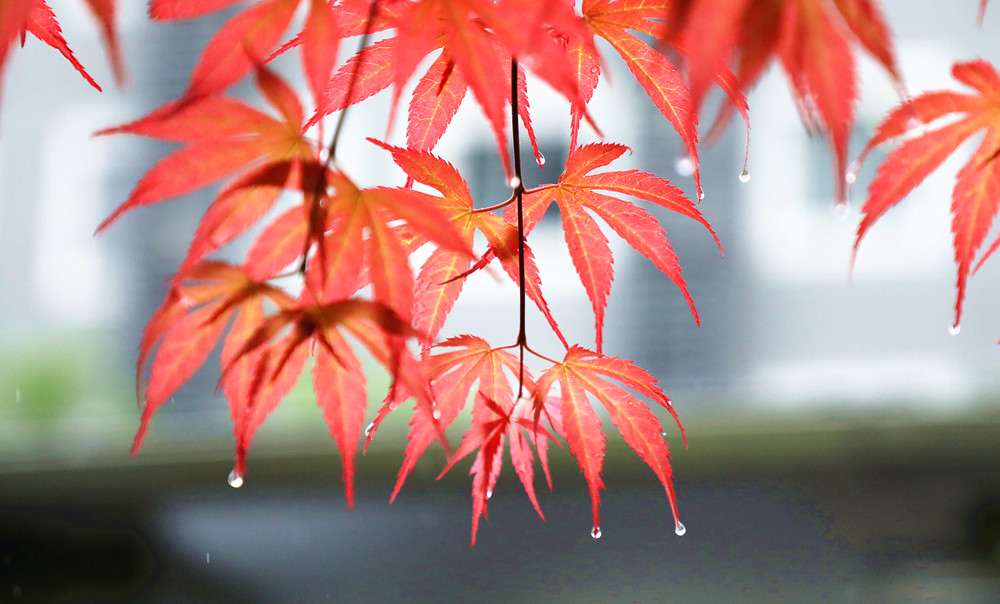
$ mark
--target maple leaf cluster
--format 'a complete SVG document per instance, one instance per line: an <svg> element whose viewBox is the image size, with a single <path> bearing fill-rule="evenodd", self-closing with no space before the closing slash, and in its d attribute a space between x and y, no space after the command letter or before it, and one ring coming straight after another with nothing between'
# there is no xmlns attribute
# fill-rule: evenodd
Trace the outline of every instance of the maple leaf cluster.
<svg viewBox="0 0 1000 604"><path fill-rule="evenodd" d="M533 506L542 514L533 484L536 456L550 486L548 443L564 440L586 479L592 501L594 538L601 536L599 506L606 437L595 402L662 484L682 535L668 453L656 407L678 418L657 380L632 362L604 353L604 315L614 276L609 228L674 282L699 321L677 258L658 220L636 200L687 216L720 242L698 209L677 186L649 173L609 168L629 147L608 141L580 143L583 123L600 136L598 120L587 111L612 50L682 140L693 169L696 197L701 197L698 114L713 86L727 95L716 128L737 111L750 129L745 95L774 61L786 72L805 125L827 137L833 158L836 201L846 204L849 141L858 93L853 48L865 49L904 90L888 26L876 0L374 0L149 0L149 16L158 21L190 19L229 9L229 16L204 48L180 97L138 119L101 132L149 137L182 145L147 170L125 202L97 228L104 231L126 212L218 185L163 300L144 330L137 366L137 393L144 407L132 451L137 452L156 412L221 343L221 389L230 406L237 452L231 485L242 484L253 435L308 367L319 407L341 456L347 504L353 506L356 452L405 401L414 400L407 447L392 498L396 497L420 457L437 441L449 457L442 474L472 454L473 543L507 455ZM888 155L871 184L854 249L877 219L935 169L964 140L985 129L983 140L958 176L951 206L958 277L955 327L959 324L967 280L1000 207L1000 74L982 60L956 64L953 75L975 93L931 92L906 100L886 118L860 156L890 139L910 137ZM553 203L557 204L568 252L595 314L593 347L567 342L545 298L529 236ZM461 172L433 151L468 96L477 103L512 191L507 200L474 199ZM442 338L442 331L467 282L494 264L519 287L519 332L501 346L469 333ZM541 80L565 99L568 154L558 181L528 189L522 184L521 130L541 165L528 99L528 79ZM14 41L28 32L60 51L88 81L97 86L70 51L45 0L8 0L0 4L0 75ZM351 108L381 91L391 91L390 127L401 110L406 115L403 145L372 139L340 143L341 128ZM346 144L372 144L384 151L407 177L404 183L361 188L337 160ZM125 76L114 28L115 0L84 0L97 18L118 80ZM371 358L392 376L392 385L370 423L363 358ZM525 318L529 300L545 318L563 349L544 353L530 347ZM268 66L276 56L298 53L304 94ZM213 253L255 232L241 266L213 259ZM227 95L228 88L251 76L266 108ZM446 433L463 412L472 420L454 452ZM1000 247L1000 237L978 258L979 265ZM358 52L342 57L343 43L357 43Z"/></svg>
<svg viewBox="0 0 1000 604"><path fill-rule="evenodd" d="M248 450L257 429L309 365L316 399L341 455L347 503L353 506L355 454L363 437L366 447L386 416L408 399L415 401L407 447L394 498L419 457L437 441L450 456L445 471L473 452L473 540L499 475L505 447L530 499L541 514L533 483L535 456L548 477L547 441L563 438L590 486L596 535L605 435L595 405L598 401L625 439L653 469L677 514L664 431L648 403L675 412L653 377L627 360L603 354L604 311L613 279L613 260L602 222L672 279L697 315L676 256L656 218L634 200L649 202L693 219L718 240L694 203L667 181L645 172L607 168L629 148L611 143L578 144L581 122L596 123L587 111L603 62L594 40L609 41L684 140L697 168L696 112L680 74L654 45L632 34L653 32L665 5L652 12L641 1L585 2L579 14L569 2L538 3L533 0L393 1L260 0L233 13L204 48L182 96L136 120L101 133L132 134L182 144L143 175L127 200L97 228L102 232L128 211L222 183L197 229L165 299L148 324L140 348L136 386L144 408L133 451L138 451L154 414L222 342L220 387L230 405L236 443L234 482L242 483ZM545 298L528 236L553 201L559 206L568 249L595 314L594 351L567 342ZM399 186L360 187L338 163L339 131L349 108L384 90L392 90L391 122L407 91L405 146L368 139L387 153L407 177ZM508 200L474 200L460 171L433 151L469 92L479 106L513 190ZM520 288L521 331L501 346L471 335L438 339L467 282L495 263ZM529 77L543 81L566 99L571 146L560 180L528 190L521 183L520 131L524 130L540 164L527 94ZM380 363L392 377L391 389L367 429L367 389L360 352ZM530 347L523 317L528 299L547 320L564 349L550 357ZM238 3L153 0L149 15L160 20L194 18ZM304 98L267 65L273 57L297 51L308 94ZM256 234L241 267L213 259L210 255L255 228ZM251 75L267 108L257 108L226 94L228 87ZM453 453L445 433L464 410L473 423ZM341 41L358 39L358 52L341 58ZM291 208L273 215L279 198L298 200ZM533 374L525 355L544 369Z"/></svg>

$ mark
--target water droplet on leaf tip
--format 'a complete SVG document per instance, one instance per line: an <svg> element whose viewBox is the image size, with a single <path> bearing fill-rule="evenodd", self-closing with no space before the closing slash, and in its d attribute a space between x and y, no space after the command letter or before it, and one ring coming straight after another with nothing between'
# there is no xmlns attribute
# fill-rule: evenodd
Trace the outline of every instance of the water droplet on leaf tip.
<svg viewBox="0 0 1000 604"><path fill-rule="evenodd" d="M228 477L228 484L233 488L240 488L243 484L244 480L242 474L237 473L235 469L231 471Z"/></svg>
<svg viewBox="0 0 1000 604"><path fill-rule="evenodd" d="M705 198L705 193L706 192L702 191L698 194L698 197L699 201L703 201Z"/></svg>
<svg viewBox="0 0 1000 604"><path fill-rule="evenodd" d="M667 435L668 434L664 431L661 431L660 434L662 437L666 437Z"/></svg>
<svg viewBox="0 0 1000 604"><path fill-rule="evenodd" d="M686 528L683 523L679 522L678 521L675 527L675 534L678 536L683 536L686 532Z"/></svg>
<svg viewBox="0 0 1000 604"><path fill-rule="evenodd" d="M845 173L845 182L851 185L855 184L857 179L857 172L850 170Z"/></svg>
<svg viewBox="0 0 1000 604"><path fill-rule="evenodd" d="M957 323L949 327L949 331L950 335L954 336L958 335L961 331L961 325Z"/></svg>
<svg viewBox="0 0 1000 604"><path fill-rule="evenodd" d="M487 500L492 498L493 493L494 492L490 489L489 488L486 492L485 496Z"/></svg>
<svg viewBox="0 0 1000 604"><path fill-rule="evenodd" d="M540 167L544 166L546 162L546 158L543 154L539 153L538 156L538 163Z"/></svg>
<svg viewBox="0 0 1000 604"><path fill-rule="evenodd" d="M694 166L691 158L687 156L684 156L676 160L675 165L675 171L682 176L691 176L694 172Z"/></svg>
<svg viewBox="0 0 1000 604"><path fill-rule="evenodd" d="M834 213L837 219L843 219L847 217L850 209L849 204L845 201L837 201L834 208Z"/></svg>
<svg viewBox="0 0 1000 604"><path fill-rule="evenodd" d="M374 421L369 423L366 427L364 431L364 434L366 438L371 436L372 431L373 431L375 426L375 422Z"/></svg>
<svg viewBox="0 0 1000 604"><path fill-rule="evenodd" d="M739 174L739 179L741 183L746 183L750 182L751 178L751 176L749 172L745 169Z"/></svg>
<svg viewBox="0 0 1000 604"><path fill-rule="evenodd" d="M602 530L601 530L600 526L594 526L591 532L592 539L596 540L601 538L602 534Z"/></svg>
<svg viewBox="0 0 1000 604"><path fill-rule="evenodd" d="M439 410L435 409L434 410L432 414L434 419L437 420L441 418L441 413Z"/></svg>
<svg viewBox="0 0 1000 604"><path fill-rule="evenodd" d="M513 176L509 181L509 185L512 189L516 189L521 183L520 179L517 176Z"/></svg>

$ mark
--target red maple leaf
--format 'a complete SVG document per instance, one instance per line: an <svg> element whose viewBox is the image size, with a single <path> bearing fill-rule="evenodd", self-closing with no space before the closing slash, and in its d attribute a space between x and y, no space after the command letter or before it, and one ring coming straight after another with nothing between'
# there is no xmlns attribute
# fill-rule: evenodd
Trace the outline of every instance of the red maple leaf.
<svg viewBox="0 0 1000 604"><path fill-rule="evenodd" d="M203 262L194 266L187 274L185 279L170 290L161 306L148 323L140 347L137 369L137 391L143 403L142 419L133 445L133 455L137 452L147 430L150 420L162 404L182 385L187 381L204 362L232 317L237 314L236 323L241 325L241 315L248 312L255 318L259 313L258 308L264 298L281 307L291 307L295 302L281 291L252 279L241 269L221 262ZM149 355L157 344L156 353L152 361L148 383L142 388L142 371Z"/></svg>
<svg viewBox="0 0 1000 604"><path fill-rule="evenodd" d="M467 335L448 339L436 347L448 350L426 357L423 362L424 372L428 376L434 403L433 417L440 425L435 425L426 414L416 413L410 423L409 442L392 496L394 500L417 461L438 436L436 430L447 428L467 404L470 392L475 392L472 414L472 425L439 477L443 475L459 461L479 448L470 472L473 476L473 496L472 545L474 546L480 517L486 517L487 505L501 470L504 441L508 442L511 461L536 511L544 519L533 486L533 453L530 445L534 445L547 477L549 476L546 452L547 440L553 437L533 416L531 404L521 404L527 397L516 398L511 383L520 381L524 392L530 392L534 384L530 375L523 371L516 356L504 348L493 348L481 338Z"/></svg>
<svg viewBox="0 0 1000 604"><path fill-rule="evenodd" d="M877 145L907 135L913 135L887 155L869 186L869 194L862 208L863 219L859 225L854 248L855 255L862 239L875 222L889 209L898 203L954 152L961 143L984 129L985 134L979 146L957 175L951 205L953 242L957 272L957 294L953 331L959 329L968 276L972 273L976 254L988 233L1000 208L1000 76L992 65L982 60L954 64L952 71L953 77L974 90L972 94L944 91L927 92L900 105L886 117L862 152L859 162ZM1000 246L999 238L981 258L980 264Z"/></svg>
<svg viewBox="0 0 1000 604"><path fill-rule="evenodd" d="M571 153L557 184L541 186L524 195L524 222L526 234L536 226L554 200L558 205L566 240L573 263L591 302L595 315L596 347L599 353L602 349L604 313L613 278L613 256L606 237L590 213L599 217L630 245L645 256L677 285L686 299L697 323L698 315L682 275L678 260L656 218L641 207L604 193L617 193L642 199L694 219L710 231L721 251L721 243L704 217L682 192L667 181L637 170L591 173L597 169L607 165L629 150L625 146L606 143L596 143L577 148ZM507 208L509 221L514 221L512 205Z"/></svg>
<svg viewBox="0 0 1000 604"><path fill-rule="evenodd" d="M795 0L683 0L665 4L666 27L661 30L666 42L675 46L685 55L695 101L700 105L709 84L727 61L735 61L735 73L744 92L760 79L773 58L777 58L789 78L803 120L810 129L826 132L833 155L835 195L838 204L847 203L845 182L849 138L855 119L855 103L858 97L855 63L851 50L852 42L863 46L889 73L898 84L900 79L888 28L878 4L872 0L817 0L806 2Z"/></svg>
<svg viewBox="0 0 1000 604"><path fill-rule="evenodd" d="M330 82L323 102L310 123L392 86L394 90L393 108L397 103L403 88L425 56L440 51L440 55L416 89L410 107L410 139L424 141L420 148L430 149L443 132L467 91L471 90L493 131L506 175L512 175L507 142L507 99L496 91L510 89L510 59L514 58L524 64L572 102L578 98L571 64L557 36L575 39L581 35L579 23L569 5L561 2L541 3L530 0L485 1L418 0L413 2L400 2L387 21L369 29L394 28L396 34L361 50L341 67ZM426 100L435 84L444 103Z"/></svg>
<svg viewBox="0 0 1000 604"><path fill-rule="evenodd" d="M233 173L259 167L256 180L246 178L232 183L220 193L215 204L227 204L233 191L243 194L261 182L267 187L284 186L284 182L275 182L276 171L287 170L290 163L317 164L316 152L309 140L302 136L303 110L294 91L270 71L262 69L258 71L257 83L259 90L281 117L275 118L244 103L225 96L206 96L184 102L172 102L131 123L103 130L99 134L130 133L168 141L183 142L186 146L162 159L144 175L125 202L97 228L99 233L129 210L186 194L215 182ZM211 225L205 235L210 238L220 228L230 229L225 237L215 239L207 246L212 249L219 247L247 228L270 207L273 197L249 208L237 203L240 210L249 210L251 221L242 215L237 219L229 211L211 210ZM224 222L235 219L242 227L231 228ZM196 248L207 241L196 240L191 247Z"/></svg>
<svg viewBox="0 0 1000 604"><path fill-rule="evenodd" d="M342 472L348 506L354 507L354 456L361 437L367 398L365 372L348 338L359 344L402 385L393 391L404 391L418 399L418 412L431 415L431 401L421 367L405 348L405 339L416 334L406 322L388 308L376 302L351 298L322 303L311 302L307 291L299 303L252 325L248 322L235 325L223 353L223 383L232 408L237 449L235 476L242 476L245 465L245 456L255 431L293 385L310 353L313 358L312 380L318 404L342 458ZM436 427L436 420L431 416L431 425Z"/></svg>
<svg viewBox="0 0 1000 604"><path fill-rule="evenodd" d="M659 20L664 16L667 5L664 1L654 2L647 0L584 0L582 7L584 22L592 34L607 41L623 59L630 71L658 109L670 122L681 137L693 167L697 192L701 198L702 192L697 146L697 112L689 91L679 72L666 56L629 31L656 37L662 33L662 24ZM584 102L590 99L600 74L600 63L596 54L590 54L585 47L572 47ZM583 105L576 105L574 109L574 134L571 140L571 149L576 145L575 131Z"/></svg>
<svg viewBox="0 0 1000 604"><path fill-rule="evenodd" d="M0 77L2 75L11 46L19 38L22 46L25 42L26 33L30 33L38 39L59 51L92 86L100 92L101 88L77 59L65 40L59 23L54 12L44 0L5 0L0 5ZM115 0L84 0L98 21L102 37L110 59L115 79L121 84L125 79L125 71L114 23L115 13Z"/></svg>
<svg viewBox="0 0 1000 604"><path fill-rule="evenodd" d="M560 416L560 425L555 428L566 440L581 469L588 484L592 501L594 539L600 536L599 492L604 486L601 477L605 448L605 438L600 421L590 401L590 396L601 403L627 444L651 467L664 488L672 509L678 533L684 530L677 512L668 450L659 421L646 404L632 394L629 389L665 408L681 426L670 400L656 384L656 380L629 361L602 355L574 345L567 353L563 361L552 366L538 378L534 392L535 419L544 414ZM559 384L559 395L552 393L555 384Z"/></svg>
<svg viewBox="0 0 1000 604"><path fill-rule="evenodd" d="M518 237L516 228L508 221L490 211L477 211L467 184L464 179L450 163L427 152L392 146L372 140L377 144L390 151L396 164L413 180L436 190L441 195L428 202L436 204L456 228L470 249L477 232L485 236L490 248L473 270L484 267L491 258L498 258L506 273L516 283L520 282L517 246ZM446 249L438 249L424 265L418 277L414 311L414 325L431 339L437 335L462 288L462 279L470 270L470 259ZM558 336L563 337L542 295L540 277L529 247L525 257L527 295L533 300Z"/></svg>

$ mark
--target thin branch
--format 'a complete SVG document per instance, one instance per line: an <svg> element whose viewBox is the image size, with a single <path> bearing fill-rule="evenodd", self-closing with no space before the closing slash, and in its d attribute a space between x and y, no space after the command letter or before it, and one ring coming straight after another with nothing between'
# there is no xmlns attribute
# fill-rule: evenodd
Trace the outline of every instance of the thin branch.
<svg viewBox="0 0 1000 604"><path fill-rule="evenodd" d="M518 397L523 396L524 372L524 352L527 345L526 326L526 289L524 220L523 215L523 198L524 188L522 178L518 110L519 93L517 84L518 66L517 59L511 58L511 102L512 140L514 164L514 172L513 195L516 199L518 244L519 284L519 330L517 341L519 348L519 364Z"/></svg>

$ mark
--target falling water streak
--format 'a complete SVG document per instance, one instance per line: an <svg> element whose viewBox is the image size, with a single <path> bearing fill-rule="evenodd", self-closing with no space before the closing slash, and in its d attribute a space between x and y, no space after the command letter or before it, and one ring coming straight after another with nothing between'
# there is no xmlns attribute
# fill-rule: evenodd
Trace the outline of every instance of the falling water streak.
<svg viewBox="0 0 1000 604"><path fill-rule="evenodd" d="M206 564L209 564L210 562L210 553L208 552L206 552Z"/></svg>
<svg viewBox="0 0 1000 604"><path fill-rule="evenodd" d="M242 474L238 474L235 469L230 472L228 479L228 484L233 488L240 488L243 484L244 480Z"/></svg>
<svg viewBox="0 0 1000 604"><path fill-rule="evenodd" d="M22 397L22 393L20 388L16 388L15 391L15 403L17 404L21 404Z"/></svg>

